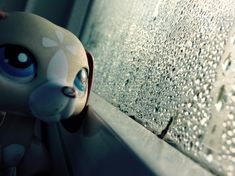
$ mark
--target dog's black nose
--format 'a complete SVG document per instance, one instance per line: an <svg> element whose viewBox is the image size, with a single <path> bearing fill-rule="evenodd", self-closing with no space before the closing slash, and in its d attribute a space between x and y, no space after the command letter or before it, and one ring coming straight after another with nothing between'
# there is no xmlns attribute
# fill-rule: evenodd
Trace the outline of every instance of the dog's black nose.
<svg viewBox="0 0 235 176"><path fill-rule="evenodd" d="M70 98L76 98L76 90L72 87L64 86L62 89L62 93L66 96Z"/></svg>

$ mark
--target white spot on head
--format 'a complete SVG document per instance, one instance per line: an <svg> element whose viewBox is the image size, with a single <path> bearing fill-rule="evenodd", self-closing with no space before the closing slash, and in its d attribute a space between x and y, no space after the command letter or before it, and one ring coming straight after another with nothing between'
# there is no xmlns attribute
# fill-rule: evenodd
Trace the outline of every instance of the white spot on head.
<svg viewBox="0 0 235 176"><path fill-rule="evenodd" d="M59 31L55 31L56 34L58 39L59 39L60 43L62 43L64 39L64 34L63 33Z"/></svg>
<svg viewBox="0 0 235 176"><path fill-rule="evenodd" d="M74 45L65 45L63 48L62 45L64 45L64 33L60 31L55 31L55 33L59 41L55 40L45 37L42 38L42 43L44 47L58 47L58 49L54 55L52 57L48 65L47 72L47 79L53 81L51 80L58 82L66 82L67 77L68 73L68 63L67 59L68 59L64 51L64 47L71 53L75 55L76 55L77 51L76 50L76 46Z"/></svg>
<svg viewBox="0 0 235 176"><path fill-rule="evenodd" d="M58 82L65 82L67 78L68 70L68 66L67 59L63 51L64 50L58 50L51 59L51 60L48 65L47 72L47 76L48 80L52 80Z"/></svg>
<svg viewBox="0 0 235 176"><path fill-rule="evenodd" d="M76 47L73 45L68 45L67 44L66 49L72 53L74 55L76 55L77 51Z"/></svg>
<svg viewBox="0 0 235 176"><path fill-rule="evenodd" d="M42 38L42 43L43 47L54 47L58 46L57 42L55 42L55 41L45 37Z"/></svg>
<svg viewBox="0 0 235 176"><path fill-rule="evenodd" d="M24 53L20 53L17 58L19 62L24 63L28 61L28 56Z"/></svg>

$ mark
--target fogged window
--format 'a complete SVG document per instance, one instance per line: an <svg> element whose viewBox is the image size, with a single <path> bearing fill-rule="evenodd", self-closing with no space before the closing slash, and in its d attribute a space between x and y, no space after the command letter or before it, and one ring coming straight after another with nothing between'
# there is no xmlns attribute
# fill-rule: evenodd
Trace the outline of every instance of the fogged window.
<svg viewBox="0 0 235 176"><path fill-rule="evenodd" d="M216 173L225 173L232 176L235 172L235 59L235 27L233 27L235 15L235 1L223 0L161 0L135 0L131 1L123 0L96 0L93 4L90 15L87 21L82 40L88 49L92 51L95 57L95 74L94 91L128 115L193 158L212 170Z"/></svg>

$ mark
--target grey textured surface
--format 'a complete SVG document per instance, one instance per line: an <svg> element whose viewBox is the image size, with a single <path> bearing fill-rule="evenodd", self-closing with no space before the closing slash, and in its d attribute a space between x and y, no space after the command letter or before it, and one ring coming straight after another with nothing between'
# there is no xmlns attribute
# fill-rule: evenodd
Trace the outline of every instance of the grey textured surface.
<svg viewBox="0 0 235 176"><path fill-rule="evenodd" d="M124 144L145 164L150 168L154 175L159 176L187 176L191 175L204 176L211 176L212 174L206 170L201 167L186 156L181 153L172 147L162 140L157 138L154 134L147 130L139 124L134 121L111 105L98 96L92 92L89 103L89 107L88 114L87 118L91 121L99 120L104 122L102 126L111 129L112 133L116 134L117 140ZM135 171L135 168L128 163L128 168ZM90 126L85 123L84 126L88 126L91 132L94 127ZM105 136L98 138L99 144ZM117 147L115 142L111 140L115 145L111 148L115 148ZM144 175L137 172L133 175ZM130 175L126 171L123 175ZM100 149L96 152L99 153ZM101 136L100 134L95 136ZM111 146L108 150L106 151L110 150Z"/></svg>
<svg viewBox="0 0 235 176"><path fill-rule="evenodd" d="M159 135L182 151L198 161L214 173L222 175L235 175L235 115L234 106L235 96L234 75L235 67L234 38L235 1L231 0L137 0L130 1L124 0L94 0L93 6L85 28L82 40L86 47L94 53L96 66L95 71L94 91L108 101L155 133Z"/></svg>

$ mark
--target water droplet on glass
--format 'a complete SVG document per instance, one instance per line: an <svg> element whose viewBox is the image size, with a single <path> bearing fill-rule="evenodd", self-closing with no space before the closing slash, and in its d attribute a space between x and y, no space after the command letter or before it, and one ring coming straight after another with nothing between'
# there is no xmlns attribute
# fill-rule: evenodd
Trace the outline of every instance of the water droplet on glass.
<svg viewBox="0 0 235 176"><path fill-rule="evenodd" d="M206 155L208 156L206 157L208 162L212 162L213 160L213 155L212 154L208 154L210 155Z"/></svg>

